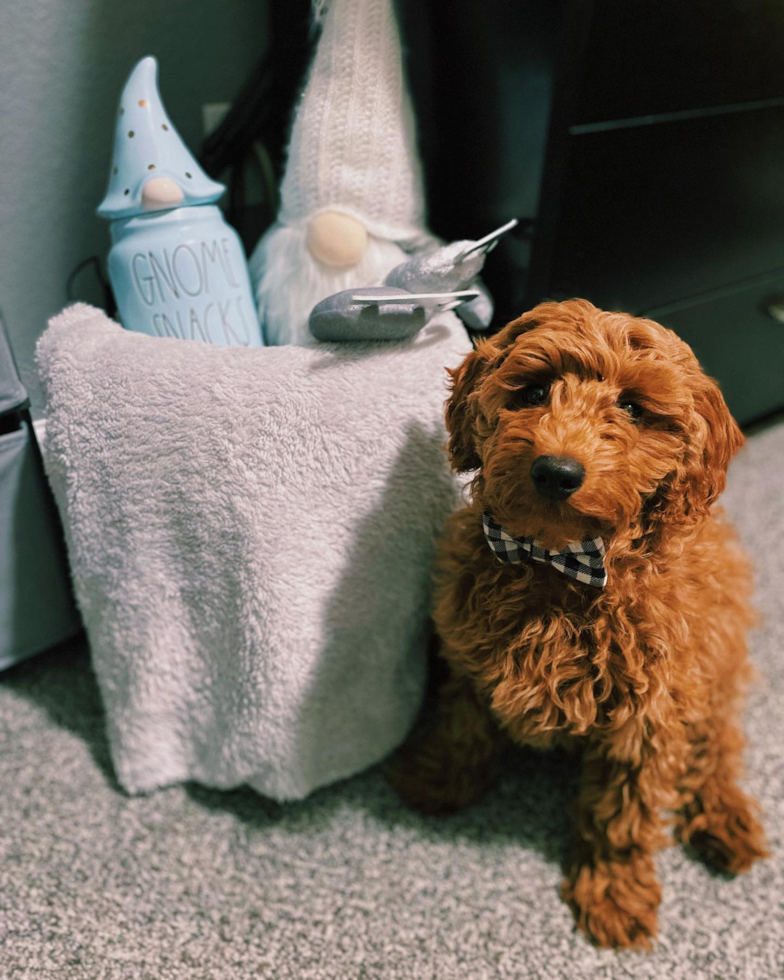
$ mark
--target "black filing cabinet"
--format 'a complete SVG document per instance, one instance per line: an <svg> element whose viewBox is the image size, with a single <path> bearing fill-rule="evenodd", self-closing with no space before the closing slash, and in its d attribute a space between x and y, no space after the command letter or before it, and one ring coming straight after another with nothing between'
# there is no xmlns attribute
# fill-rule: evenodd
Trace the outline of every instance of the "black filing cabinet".
<svg viewBox="0 0 784 980"><path fill-rule="evenodd" d="M435 6L400 0L410 76L418 116L432 227L447 238L479 234L515 215L523 219L517 233L501 244L487 266L486 278L497 300L498 325L544 299L583 296L604 307L649 316L673 328L693 347L707 372L718 378L735 417L744 424L784 407L784 4L777 0L600 0L454 0L449 17Z"/></svg>

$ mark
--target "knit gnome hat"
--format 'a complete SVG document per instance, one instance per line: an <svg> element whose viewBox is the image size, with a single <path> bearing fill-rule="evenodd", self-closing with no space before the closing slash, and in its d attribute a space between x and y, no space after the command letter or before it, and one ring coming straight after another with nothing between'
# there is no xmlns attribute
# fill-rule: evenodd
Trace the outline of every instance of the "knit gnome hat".
<svg viewBox="0 0 784 980"><path fill-rule="evenodd" d="M414 119L403 72L399 34L391 0L334 0L316 5L319 12L326 6L321 35L304 92L296 111L281 190L280 224L291 225L306 221L320 211L335 210L357 217L372 235L396 241L414 240L423 234L425 218L421 171L415 141Z"/></svg>
<svg viewBox="0 0 784 980"><path fill-rule="evenodd" d="M157 60L149 55L138 62L128 78L122 92L117 115L112 163L105 197L98 208L98 214L108 219L127 218L146 213L143 197L144 185L154 178L167 178L177 184L182 192L182 199L174 206L183 207L214 202L223 194L225 187L207 176L180 137L163 106L157 85Z"/></svg>

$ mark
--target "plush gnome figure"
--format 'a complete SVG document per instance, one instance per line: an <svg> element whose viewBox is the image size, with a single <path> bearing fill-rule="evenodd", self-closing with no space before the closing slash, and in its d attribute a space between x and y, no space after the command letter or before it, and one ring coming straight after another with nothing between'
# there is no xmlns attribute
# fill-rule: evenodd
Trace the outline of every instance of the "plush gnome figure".
<svg viewBox="0 0 784 980"><path fill-rule="evenodd" d="M492 299L477 278L487 255L502 234L518 224L515 219L477 241L463 240L444 246L426 230L421 168L415 145L414 118L404 78L399 33L391 0L314 0L317 18L323 16L323 29L304 93L295 114L277 221L259 242L250 262L267 343L304 345L315 341L396 340L411 336L441 310L454 309L472 329L486 330L493 316Z"/></svg>
<svg viewBox="0 0 784 980"><path fill-rule="evenodd" d="M263 237L249 261L267 344L306 344L315 342L307 324L314 305L339 291L377 285L412 252L438 243L426 230L421 169L415 143L414 120L403 71L399 33L391 0L330 0L317 6L323 17L323 28L305 89L295 113L277 223Z"/></svg>

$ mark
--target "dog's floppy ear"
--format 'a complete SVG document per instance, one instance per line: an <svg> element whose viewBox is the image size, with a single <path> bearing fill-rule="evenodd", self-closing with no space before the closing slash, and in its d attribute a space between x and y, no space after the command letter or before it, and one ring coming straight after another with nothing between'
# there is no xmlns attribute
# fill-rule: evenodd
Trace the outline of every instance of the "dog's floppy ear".
<svg viewBox="0 0 784 980"><path fill-rule="evenodd" d="M694 414L689 434L690 443L678 470L653 498L649 516L670 524L683 524L696 523L708 516L711 506L725 489L727 469L731 458L744 442L744 437L728 409L718 385L711 379L700 373L693 383Z"/></svg>
<svg viewBox="0 0 784 980"><path fill-rule="evenodd" d="M485 376L492 359L492 345L486 341L480 343L479 347L468 354L459 367L453 370L449 368L451 394L446 405L446 425L449 435L447 450L452 466L456 472L464 472L476 469L482 464L475 447L474 428L477 415L476 396L476 387Z"/></svg>
<svg viewBox="0 0 784 980"><path fill-rule="evenodd" d="M695 411L704 419L707 426L702 463L703 492L707 508L711 506L724 490L728 465L732 457L744 443L744 438L736 422L730 413L719 387L711 378L703 375L700 379L701 383L694 393Z"/></svg>
<svg viewBox="0 0 784 980"><path fill-rule="evenodd" d="M458 473L477 469L482 464L475 443L475 429L478 416L478 388L484 378L501 362L519 336L537 326L550 309L555 310L559 304L543 304L507 324L499 333L488 339L479 340L475 350L468 355L457 369L449 369L451 394L446 407L446 423L449 434L447 449L453 467Z"/></svg>

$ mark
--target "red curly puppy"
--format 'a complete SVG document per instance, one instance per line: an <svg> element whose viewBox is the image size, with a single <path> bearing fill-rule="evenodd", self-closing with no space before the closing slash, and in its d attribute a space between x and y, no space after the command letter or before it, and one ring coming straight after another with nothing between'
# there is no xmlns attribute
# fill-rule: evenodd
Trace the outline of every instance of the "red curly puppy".
<svg viewBox="0 0 784 980"><path fill-rule="evenodd" d="M540 748L569 744L582 750L582 774L565 895L581 927L602 946L647 946L655 931L660 894L653 854L666 839L662 809L675 810L679 836L723 872L740 873L767 852L754 805L737 785L743 741L739 727L741 700L749 672L745 636L751 622L749 569L731 529L712 505L724 488L727 464L743 439L715 383L703 374L690 348L670 331L651 321L600 311L586 301L542 304L479 345L452 374L452 393L447 405L450 461L458 472L475 470L471 503L452 517L442 544L434 616L451 674L440 694L436 725L422 744L406 748L390 777L408 803L427 812L451 812L477 799L488 786L506 739Z"/></svg>

